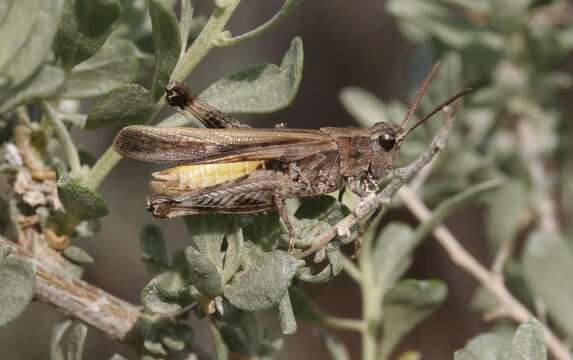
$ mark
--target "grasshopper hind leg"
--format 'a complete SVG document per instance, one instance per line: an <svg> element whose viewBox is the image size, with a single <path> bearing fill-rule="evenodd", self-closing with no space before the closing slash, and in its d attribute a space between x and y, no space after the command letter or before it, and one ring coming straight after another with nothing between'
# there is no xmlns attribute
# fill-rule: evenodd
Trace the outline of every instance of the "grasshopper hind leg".
<svg viewBox="0 0 573 360"><path fill-rule="evenodd" d="M220 213L243 214L255 213L267 211L277 211L285 224L289 233L289 250L294 249L294 229L283 206L285 198L283 188L288 179L283 173L270 170L258 170L243 177L227 182L203 188L183 192L177 195L155 194L148 199L147 208L155 217L166 218L207 213Z"/></svg>

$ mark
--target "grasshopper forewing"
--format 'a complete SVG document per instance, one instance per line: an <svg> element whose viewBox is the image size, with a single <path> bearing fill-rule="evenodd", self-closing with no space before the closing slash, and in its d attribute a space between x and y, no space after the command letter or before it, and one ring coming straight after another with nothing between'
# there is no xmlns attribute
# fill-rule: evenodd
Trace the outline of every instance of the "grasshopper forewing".
<svg viewBox="0 0 573 360"><path fill-rule="evenodd" d="M400 124L379 122L368 128L323 128L316 130L282 128L256 129L226 115L197 98L182 84L172 83L167 87L166 98L169 105L182 114L199 120L208 128L172 128L145 126L129 126L121 130L114 141L114 148L124 157L145 162L174 165L176 166L152 174L151 187L154 193L148 200L148 209L157 217L172 217L204 213L253 213L263 211L278 211L289 230L291 237L289 247L293 246L293 232L286 213L281 209L285 198L314 196L331 192L347 187L362 197L375 191L379 182L391 171L394 160L406 135L440 109L451 103L469 91L465 90L444 102L428 115L408 127L421 100L438 68L437 64L425 79L406 117Z"/></svg>

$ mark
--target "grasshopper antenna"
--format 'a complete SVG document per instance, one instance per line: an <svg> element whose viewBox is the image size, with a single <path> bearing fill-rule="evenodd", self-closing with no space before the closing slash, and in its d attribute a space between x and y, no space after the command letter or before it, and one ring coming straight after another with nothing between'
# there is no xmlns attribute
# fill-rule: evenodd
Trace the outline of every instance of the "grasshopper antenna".
<svg viewBox="0 0 573 360"><path fill-rule="evenodd" d="M447 107L460 98L471 92L475 90L474 88L467 88L449 98L437 106L427 114L425 115L415 124L402 135L400 140L404 139L408 134L419 126L427 120L443 109Z"/></svg>
<svg viewBox="0 0 573 360"><path fill-rule="evenodd" d="M426 77L423 81L418 90L412 103L407 112L406 116L400 124L402 128L406 128L406 125L409 123L420 104L422 99L427 92L430 85L433 79L437 73L440 66L439 62L435 63Z"/></svg>

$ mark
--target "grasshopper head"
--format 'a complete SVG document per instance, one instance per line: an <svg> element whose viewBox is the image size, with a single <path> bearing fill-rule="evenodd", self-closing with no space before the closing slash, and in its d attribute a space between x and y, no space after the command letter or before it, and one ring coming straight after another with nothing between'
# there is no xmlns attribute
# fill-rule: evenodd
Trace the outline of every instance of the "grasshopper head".
<svg viewBox="0 0 573 360"><path fill-rule="evenodd" d="M369 169L372 177L376 180L380 180L386 176L392 167L392 165L400 148L401 144L400 140L404 130L400 124L380 122L369 128L370 141L372 149L372 156Z"/></svg>

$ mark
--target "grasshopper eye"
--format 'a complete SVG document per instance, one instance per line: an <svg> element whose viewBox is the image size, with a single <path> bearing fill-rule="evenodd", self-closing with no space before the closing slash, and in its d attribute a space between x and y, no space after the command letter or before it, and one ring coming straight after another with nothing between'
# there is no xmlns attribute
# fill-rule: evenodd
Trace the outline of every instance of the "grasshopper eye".
<svg viewBox="0 0 573 360"><path fill-rule="evenodd" d="M379 145L380 144L385 150L390 151L395 146L396 142L396 138L390 134L387 133L382 135L378 138Z"/></svg>

